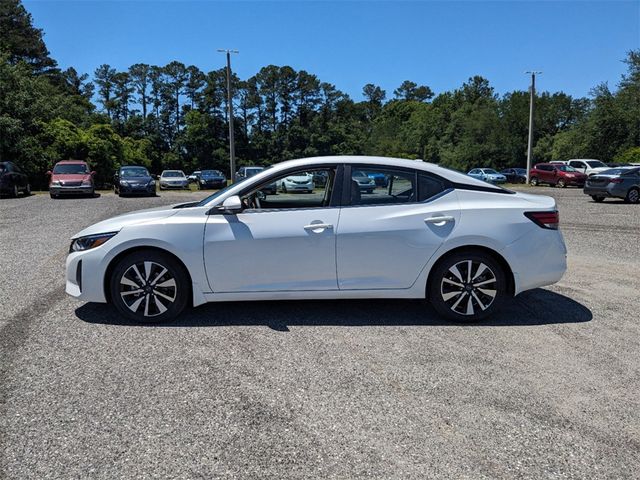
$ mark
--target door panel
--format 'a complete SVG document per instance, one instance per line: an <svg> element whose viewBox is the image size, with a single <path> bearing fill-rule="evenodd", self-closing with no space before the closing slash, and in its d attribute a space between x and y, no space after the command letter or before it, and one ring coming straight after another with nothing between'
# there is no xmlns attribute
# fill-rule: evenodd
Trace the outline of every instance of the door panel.
<svg viewBox="0 0 640 480"><path fill-rule="evenodd" d="M361 206L346 207L342 209L337 232L337 243L336 252L338 272L338 284L340 289L402 289L412 287L422 269L440 246L454 230L460 219L459 205L456 192L452 190L442 196L425 203ZM440 222L429 220L435 216L449 217Z"/></svg>
<svg viewBox="0 0 640 480"><path fill-rule="evenodd" d="M213 292L237 292L323 290L337 289L335 254L335 232L340 212L338 208L248 211L234 215L211 215L207 222L204 238L204 258L209 284Z"/></svg>

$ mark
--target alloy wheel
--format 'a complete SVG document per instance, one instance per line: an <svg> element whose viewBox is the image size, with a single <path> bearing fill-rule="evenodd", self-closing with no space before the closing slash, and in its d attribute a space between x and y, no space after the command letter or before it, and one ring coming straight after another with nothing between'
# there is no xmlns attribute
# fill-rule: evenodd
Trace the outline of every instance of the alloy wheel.
<svg viewBox="0 0 640 480"><path fill-rule="evenodd" d="M633 188L628 192L627 197L629 203L638 203L640 200L640 193L637 189Z"/></svg>
<svg viewBox="0 0 640 480"><path fill-rule="evenodd" d="M178 291L175 277L165 266L153 261L141 261L133 264L124 272L119 281L119 293L125 306L135 314L141 314L145 317L153 317L163 314L176 300Z"/></svg>
<svg viewBox="0 0 640 480"><path fill-rule="evenodd" d="M497 282L496 275L488 265L480 261L470 260L464 260L455 264L448 269L442 279L440 288L443 301L453 312L460 315L471 316L490 307L497 295Z"/></svg>
<svg viewBox="0 0 640 480"><path fill-rule="evenodd" d="M530 184L533 186L537 186L538 182L538 179L536 177L532 177L530 180Z"/></svg>

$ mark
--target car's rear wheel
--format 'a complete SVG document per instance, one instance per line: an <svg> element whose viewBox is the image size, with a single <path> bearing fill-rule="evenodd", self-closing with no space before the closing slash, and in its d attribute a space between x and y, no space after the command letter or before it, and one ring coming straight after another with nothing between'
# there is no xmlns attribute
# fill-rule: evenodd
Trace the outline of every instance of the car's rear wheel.
<svg viewBox="0 0 640 480"><path fill-rule="evenodd" d="M507 293L507 285L505 273L502 267L492 256L481 251L471 251L461 252L450 255L439 261L431 272L428 292L429 300L438 314L450 320L461 322L472 322L488 317L498 309Z"/></svg>
<svg viewBox="0 0 640 480"><path fill-rule="evenodd" d="M640 203L640 191L636 188L631 188L627 193L625 200L628 204L629 203L635 204Z"/></svg>
<svg viewBox="0 0 640 480"><path fill-rule="evenodd" d="M561 188L565 188L566 187L566 183L565 180L561 179L559 179L557 183L557 186Z"/></svg>
<svg viewBox="0 0 640 480"><path fill-rule="evenodd" d="M187 306L190 294L190 284L188 274L182 265L174 258L166 254L151 250L132 252L119 260L112 272L110 280L110 291L112 303L121 314L128 318L138 322L149 323L158 323L168 321L177 317Z"/></svg>
<svg viewBox="0 0 640 480"><path fill-rule="evenodd" d="M532 186L536 186L540 183L539 182L537 177L531 177L530 179L530 183Z"/></svg>
<svg viewBox="0 0 640 480"><path fill-rule="evenodd" d="M595 202L599 203L603 202L605 198L601 196L593 195L592 198Z"/></svg>

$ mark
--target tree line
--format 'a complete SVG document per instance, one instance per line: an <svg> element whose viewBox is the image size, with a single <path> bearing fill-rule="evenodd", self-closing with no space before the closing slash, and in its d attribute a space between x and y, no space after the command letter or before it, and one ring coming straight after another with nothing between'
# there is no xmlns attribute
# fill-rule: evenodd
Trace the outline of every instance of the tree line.
<svg viewBox="0 0 640 480"><path fill-rule="evenodd" d="M0 160L14 160L29 173L35 186L44 183L43 173L57 161L67 158L87 159L98 174L98 181L107 181L121 164L143 164L156 173L165 168L180 168L188 172L200 168L216 168L228 173L228 130L226 69L207 72L175 60L164 66L137 63L122 71L104 63L90 76L69 68L62 71L48 53L40 30L33 27L31 17L19 0L0 1ZM485 77L473 76L456 89L436 94L427 86L406 80L391 93L372 83L364 85L360 102L309 72L286 66L267 65L249 78L232 77L232 87L236 150L239 165L267 165L288 159L320 155L359 154L419 158L463 171L479 166L495 167L524 166L526 160L529 102L527 90L498 95ZM626 53L627 72L613 90L604 83L593 88L589 98L575 98L562 92L543 92L536 96L534 160L598 158L604 161L640 161L640 49Z"/></svg>

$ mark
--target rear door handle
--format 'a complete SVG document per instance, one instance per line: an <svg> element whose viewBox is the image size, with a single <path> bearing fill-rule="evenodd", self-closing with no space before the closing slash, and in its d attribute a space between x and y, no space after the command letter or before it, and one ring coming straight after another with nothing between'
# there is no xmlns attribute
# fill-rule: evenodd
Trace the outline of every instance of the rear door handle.
<svg viewBox="0 0 640 480"><path fill-rule="evenodd" d="M332 229L333 227L334 226L330 224L318 223L316 224L312 224L304 226L303 228L308 231L322 231L328 229Z"/></svg>
<svg viewBox="0 0 640 480"><path fill-rule="evenodd" d="M452 216L433 216L435 217L430 217L423 220L427 223L434 224L439 225L437 224L442 224L444 225L446 223L455 221L455 218Z"/></svg>

